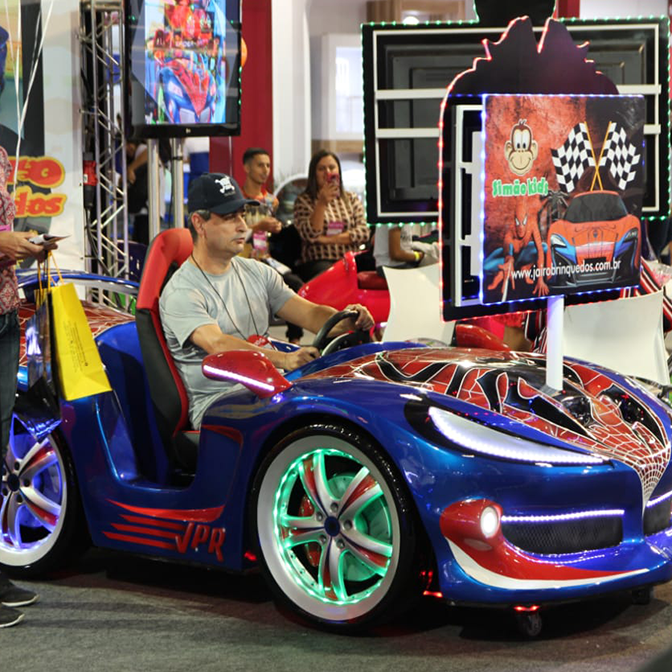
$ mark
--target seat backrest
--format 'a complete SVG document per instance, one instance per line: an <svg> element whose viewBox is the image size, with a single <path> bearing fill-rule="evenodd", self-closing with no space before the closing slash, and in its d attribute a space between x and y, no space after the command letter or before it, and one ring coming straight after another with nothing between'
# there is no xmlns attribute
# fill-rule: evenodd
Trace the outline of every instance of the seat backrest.
<svg viewBox="0 0 672 672"><path fill-rule="evenodd" d="M390 311L386 328L383 334L383 341L391 341L412 340L420 338L434 339L447 344L451 343L455 322L444 323L441 318L441 305L439 275L439 264L433 264L422 267L407 269L384 268L385 275L390 292Z"/></svg>
<svg viewBox="0 0 672 672"><path fill-rule="evenodd" d="M670 384L662 323L663 299L662 290L648 294L604 302L571 306L565 309L563 331L563 354L598 364L627 375L632 375L665 384Z"/></svg>
<svg viewBox="0 0 672 672"><path fill-rule="evenodd" d="M189 429L188 396L183 382L168 349L160 319L159 302L161 291L174 272L191 254L193 247L192 236L186 228L164 230L152 242L148 250L142 274L136 307L136 324L147 377L159 431L169 457L173 458L173 439L179 433Z"/></svg>

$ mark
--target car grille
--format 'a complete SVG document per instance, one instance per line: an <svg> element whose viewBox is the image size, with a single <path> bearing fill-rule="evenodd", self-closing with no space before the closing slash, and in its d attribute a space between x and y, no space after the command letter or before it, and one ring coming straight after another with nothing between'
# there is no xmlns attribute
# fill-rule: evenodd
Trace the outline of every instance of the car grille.
<svg viewBox="0 0 672 672"><path fill-rule="evenodd" d="M645 535L651 535L666 529L672 525L672 498L668 497L654 505L646 508L644 519L644 531Z"/></svg>
<svg viewBox="0 0 672 672"><path fill-rule="evenodd" d="M567 554L616 546L621 543L623 537L621 516L597 516L579 519L524 522L502 520L502 532L509 542L525 551L538 554Z"/></svg>

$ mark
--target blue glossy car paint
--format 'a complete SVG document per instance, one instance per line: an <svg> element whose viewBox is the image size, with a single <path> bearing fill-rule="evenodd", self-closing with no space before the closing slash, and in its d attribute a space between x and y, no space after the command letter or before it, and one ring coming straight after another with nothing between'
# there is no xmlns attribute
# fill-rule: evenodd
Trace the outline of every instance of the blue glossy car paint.
<svg viewBox="0 0 672 672"><path fill-rule="evenodd" d="M477 414L481 424L535 443L567 449L567 438L547 435L510 415L475 406L454 394L442 394L414 372L407 380L374 378L366 367L391 366L409 353L409 344L365 344L324 357L288 375L292 388L262 400L246 389L214 404L203 419L196 472L186 486L171 484L167 460L156 428L134 321L112 326L98 336L97 342L114 391L70 403L63 402L60 430L72 455L91 540L98 546L241 571L255 566L249 537L248 496L261 461L271 448L293 431L319 420L352 427L382 449L404 480L435 559L439 589L449 602L505 605L570 600L667 581L672 577L672 521L651 535L643 535L644 488L641 474L618 458L583 464L526 463L499 457L480 455L445 440L430 440L409 417L409 405L439 407L461 417ZM622 511L622 539L616 546L562 554L519 553L529 567L554 566L558 571L558 581L542 578L529 587L515 572L489 584L475 578L477 570L455 557L456 539L446 537L446 514L453 506L481 501L494 502L507 517L567 517L586 512ZM608 376L616 388L650 411L652 422L662 427L668 451L672 429L669 412L661 402L625 378L593 368L601 376ZM672 494L672 470L668 459L648 500ZM524 392L524 378L514 379L509 360L499 365ZM513 362L524 371L536 372L537 361ZM495 366L483 352L474 354L472 360L483 359L482 370ZM422 361L424 349L415 343L412 356ZM583 457L591 451L575 445L575 456ZM25 393L27 381L22 369L19 388ZM518 553L507 541L506 553ZM473 361L459 364L466 371Z"/></svg>

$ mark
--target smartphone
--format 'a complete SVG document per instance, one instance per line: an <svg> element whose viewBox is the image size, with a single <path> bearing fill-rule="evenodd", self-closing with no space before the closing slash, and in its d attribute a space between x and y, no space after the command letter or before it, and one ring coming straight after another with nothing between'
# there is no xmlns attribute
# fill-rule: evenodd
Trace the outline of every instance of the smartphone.
<svg viewBox="0 0 672 672"><path fill-rule="evenodd" d="M41 245L61 240L69 236L60 236L53 234L48 233L44 233L35 236L29 239L29 242L36 245Z"/></svg>

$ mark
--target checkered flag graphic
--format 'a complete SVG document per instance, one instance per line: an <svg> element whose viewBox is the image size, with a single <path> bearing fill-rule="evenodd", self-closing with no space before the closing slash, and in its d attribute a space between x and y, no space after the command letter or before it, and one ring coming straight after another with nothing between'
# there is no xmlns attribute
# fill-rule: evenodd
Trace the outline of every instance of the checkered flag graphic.
<svg viewBox="0 0 672 672"><path fill-rule="evenodd" d="M563 192L569 193L574 190L579 180L587 168L596 166L586 124L580 121L570 132L564 144L557 149L551 149L552 159L555 168L559 186Z"/></svg>
<svg viewBox="0 0 672 672"><path fill-rule="evenodd" d="M619 189L623 191L631 181L635 179L640 160L640 155L634 145L628 140L627 135L623 127L614 122L610 122L605 143L599 163L600 167L607 166L610 173L618 185Z"/></svg>

